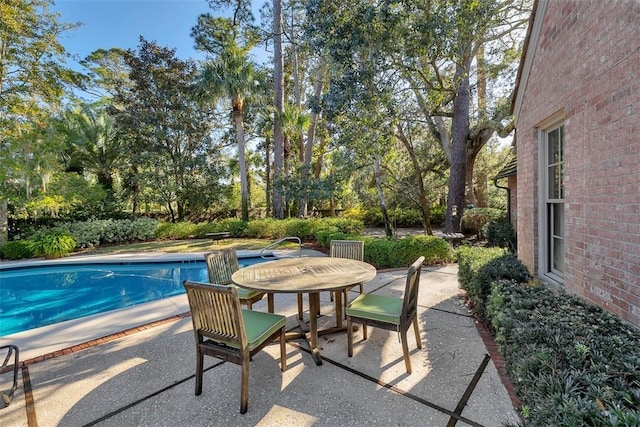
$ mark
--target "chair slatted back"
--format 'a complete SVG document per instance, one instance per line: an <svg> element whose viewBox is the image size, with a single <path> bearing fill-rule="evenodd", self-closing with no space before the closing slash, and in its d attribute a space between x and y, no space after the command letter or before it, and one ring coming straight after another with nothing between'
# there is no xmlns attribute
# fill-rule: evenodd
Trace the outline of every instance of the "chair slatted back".
<svg viewBox="0 0 640 427"><path fill-rule="evenodd" d="M364 241L346 240L332 240L330 243L330 256L333 257L351 259L360 261L364 260Z"/></svg>
<svg viewBox="0 0 640 427"><path fill-rule="evenodd" d="M408 271L403 299L403 304L401 318L401 322L407 324L412 321L417 312L417 304L420 278L421 268L426 257L422 256L414 262L410 267Z"/></svg>
<svg viewBox="0 0 640 427"><path fill-rule="evenodd" d="M239 265L236 251L232 248L223 249L215 251L205 254L205 258L207 265L207 269L210 283L217 284L228 285L232 283L231 277L233 273L239 270Z"/></svg>
<svg viewBox="0 0 640 427"><path fill-rule="evenodd" d="M207 284L185 281L183 285L186 291L190 307L194 332L196 336L196 342L202 343L205 337L244 350L247 346L246 334L242 322L241 305L234 287L212 284Z"/></svg>

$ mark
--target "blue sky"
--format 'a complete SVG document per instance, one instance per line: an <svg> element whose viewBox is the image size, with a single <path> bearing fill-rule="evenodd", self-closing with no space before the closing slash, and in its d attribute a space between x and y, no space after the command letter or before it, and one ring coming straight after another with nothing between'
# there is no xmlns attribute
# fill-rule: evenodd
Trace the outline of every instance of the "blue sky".
<svg viewBox="0 0 640 427"><path fill-rule="evenodd" d="M176 48L176 55L183 59L189 58L202 59L203 55L193 48L193 40L190 36L191 29L197 21L198 15L210 11L206 0L56 0L53 10L61 13L61 22L82 22L82 26L63 35L60 40L68 52L82 59L95 50L101 48L106 49L115 47L136 49L139 43L139 35L143 36L148 40L154 40L162 46ZM254 2L254 14L259 20L258 6L264 3L264 0Z"/></svg>

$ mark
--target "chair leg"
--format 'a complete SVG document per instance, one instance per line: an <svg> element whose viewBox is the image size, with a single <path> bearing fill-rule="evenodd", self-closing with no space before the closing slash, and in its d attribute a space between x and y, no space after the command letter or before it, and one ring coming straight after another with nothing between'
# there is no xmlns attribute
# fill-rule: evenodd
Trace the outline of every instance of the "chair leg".
<svg viewBox="0 0 640 427"><path fill-rule="evenodd" d="M246 414L248 407L248 398L249 376L249 367L250 363L249 358L247 353L243 358L242 364L241 385L241 399L240 414Z"/></svg>
<svg viewBox="0 0 640 427"><path fill-rule="evenodd" d="M195 395L198 396L201 394L202 390L203 368L203 362L204 356L199 347L196 350L196 370L195 381L196 379L195 386Z"/></svg>
<svg viewBox="0 0 640 427"><path fill-rule="evenodd" d="M414 331L416 339L417 347L420 349L422 349L422 344L421 339L420 332L418 328L418 321L417 317L418 316L414 317L413 322Z"/></svg>
<svg viewBox="0 0 640 427"><path fill-rule="evenodd" d="M282 372L286 371L287 367L286 356L286 335L284 327L283 327L281 331L280 337L280 341L281 363L281 370Z"/></svg>
<svg viewBox="0 0 640 427"><path fill-rule="evenodd" d="M367 327L366 325L362 325L363 336L363 340L366 340L368 337Z"/></svg>
<svg viewBox="0 0 640 427"><path fill-rule="evenodd" d="M408 344L407 339L406 330L402 332L401 333L401 338L404 357L406 368L408 374L411 374L412 370L411 367L411 363L409 355Z"/></svg>
<svg viewBox="0 0 640 427"><path fill-rule="evenodd" d="M347 322L347 329L348 349L348 356L351 357L353 356L353 334L352 321L350 316L347 316L346 320Z"/></svg>
<svg viewBox="0 0 640 427"><path fill-rule="evenodd" d="M250 300L246 300L247 309L250 310L252 310L252 302Z"/></svg>

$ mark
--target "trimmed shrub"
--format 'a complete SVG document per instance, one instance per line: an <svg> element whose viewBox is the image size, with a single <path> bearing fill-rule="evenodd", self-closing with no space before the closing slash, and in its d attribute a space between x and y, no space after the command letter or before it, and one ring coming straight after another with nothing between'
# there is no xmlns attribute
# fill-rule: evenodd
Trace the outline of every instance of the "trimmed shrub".
<svg viewBox="0 0 640 427"><path fill-rule="evenodd" d="M471 209L466 209L461 220L462 232L467 235L474 234L480 239L484 238L484 229L487 224L491 222L506 222L506 212L498 209L488 208L473 208Z"/></svg>
<svg viewBox="0 0 640 427"><path fill-rule="evenodd" d="M369 238L363 239L365 242L365 261L375 265L379 268L387 268L404 267L410 265L421 256L425 256L425 265L438 265L444 263L451 262L454 258L453 250L449 243L443 239L432 236L410 236L402 239L378 238Z"/></svg>
<svg viewBox="0 0 640 427"><path fill-rule="evenodd" d="M474 312L479 319L485 323L489 321L486 311L487 300L491 291L491 282L502 279L514 280L518 282L526 282L530 280L531 276L528 270L520 260L512 254L506 253L506 249L500 248L462 247L457 250L459 267L458 276L461 287L466 291L473 305Z"/></svg>
<svg viewBox="0 0 640 427"><path fill-rule="evenodd" d="M490 246L502 247L508 249L510 252L515 253L517 248L517 240L515 231L512 224L508 222L489 222L485 229L485 234L487 241L487 245Z"/></svg>
<svg viewBox="0 0 640 427"><path fill-rule="evenodd" d="M25 259L33 257L33 254L29 246L29 241L25 240L14 240L6 243L0 247L0 258L5 259L15 260L20 259Z"/></svg>
<svg viewBox="0 0 640 427"><path fill-rule="evenodd" d="M193 237L197 234L197 230L198 226L191 222L187 221L185 222L174 223L168 222L163 222L159 223L156 233L156 237L160 238L171 239L185 239Z"/></svg>
<svg viewBox="0 0 640 427"><path fill-rule="evenodd" d="M66 231L59 229L51 229L49 230L42 230L31 237L28 242L28 249L36 256L43 256L48 259L60 258L69 254L74 250L76 243L72 236Z"/></svg>
<svg viewBox="0 0 640 427"><path fill-rule="evenodd" d="M496 332L496 340L505 359L507 371L523 404L522 413L526 420L526 425L539 426L636 426L640 425L640 337L640 332L613 315L577 297L553 291L543 286L528 285L506 280L493 281L488 306L488 312Z"/></svg>

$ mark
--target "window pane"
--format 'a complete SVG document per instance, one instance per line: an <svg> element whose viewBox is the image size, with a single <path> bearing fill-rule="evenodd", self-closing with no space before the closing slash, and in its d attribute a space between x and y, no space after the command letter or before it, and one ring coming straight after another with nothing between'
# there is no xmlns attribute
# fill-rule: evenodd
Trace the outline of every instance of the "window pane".
<svg viewBox="0 0 640 427"><path fill-rule="evenodd" d="M557 198L560 199L564 199L564 163L560 163L558 166L558 179L557 183L558 191L557 190L558 195Z"/></svg>
<svg viewBox="0 0 640 427"><path fill-rule="evenodd" d="M554 130L548 133L548 164L554 164L560 162L559 143L559 129Z"/></svg>
<svg viewBox="0 0 640 427"><path fill-rule="evenodd" d="M564 216L564 204L558 203L560 204L554 204L552 208L553 221L553 228L552 232L555 237L565 237Z"/></svg>
<svg viewBox="0 0 640 427"><path fill-rule="evenodd" d="M564 272L564 239L554 238L552 243L553 247L553 253L552 268L558 272Z"/></svg>
<svg viewBox="0 0 640 427"><path fill-rule="evenodd" d="M559 168L556 166L548 166L548 199L558 199L560 195L560 189L558 185L560 179L559 174Z"/></svg>

